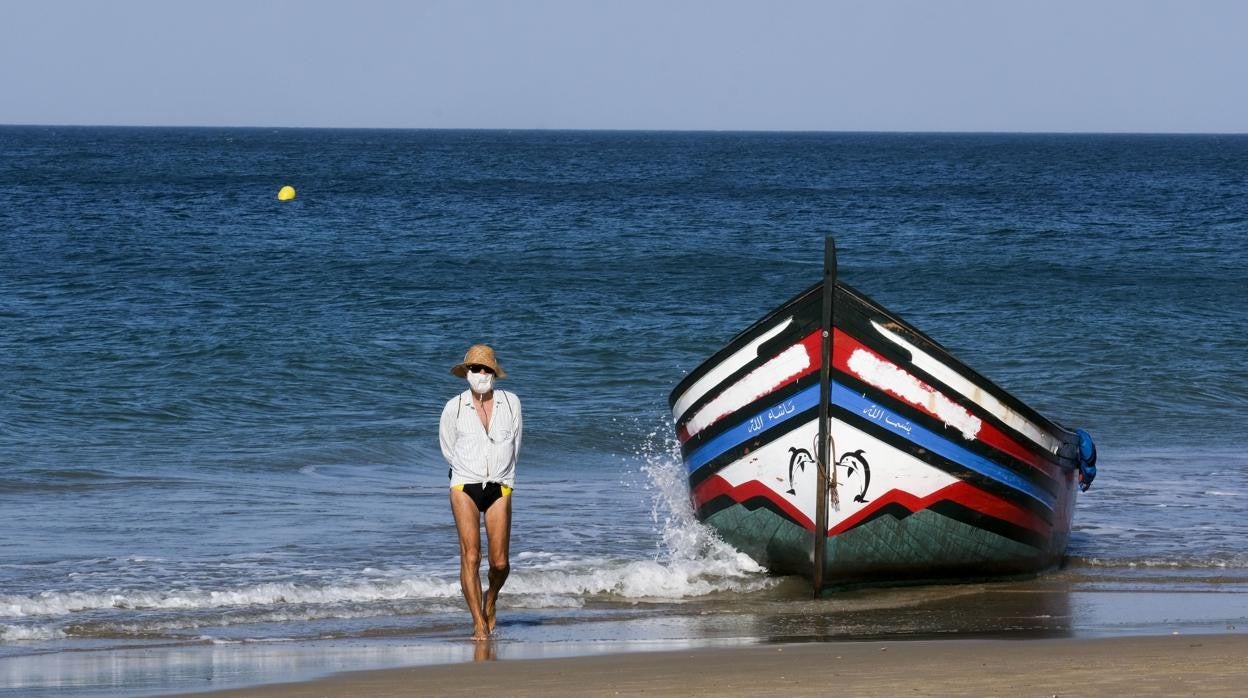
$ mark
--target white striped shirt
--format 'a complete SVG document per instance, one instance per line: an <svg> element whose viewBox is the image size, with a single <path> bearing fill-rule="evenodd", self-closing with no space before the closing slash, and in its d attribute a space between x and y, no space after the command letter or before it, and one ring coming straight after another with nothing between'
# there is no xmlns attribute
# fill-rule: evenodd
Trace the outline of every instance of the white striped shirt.
<svg viewBox="0 0 1248 698"><path fill-rule="evenodd" d="M448 401L441 415L439 433L441 450L451 468L451 486L474 483L497 482L514 488L514 470L521 442L522 428L521 407L519 399L511 392L494 389L493 405L488 434L477 413L470 390L466 390Z"/></svg>

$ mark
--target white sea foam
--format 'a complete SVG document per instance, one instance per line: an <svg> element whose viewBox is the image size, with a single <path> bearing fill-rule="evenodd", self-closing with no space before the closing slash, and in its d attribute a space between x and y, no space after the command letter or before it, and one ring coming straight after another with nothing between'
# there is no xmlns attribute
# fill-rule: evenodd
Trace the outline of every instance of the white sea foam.
<svg viewBox="0 0 1248 698"><path fill-rule="evenodd" d="M48 591L29 595L0 595L0 618L66 618L72 624L74 615L113 611L124 613L162 611L176 614L167 618L99 620L77 629L74 635L126 635L248 623L283 623L327 619L367 618L394 611L387 602L419 603L424 613L457 610L461 599L458 579L416 575L400 571L366 568L367 580L324 584L267 583L222 590L187 589L169 590ZM650 599L677 600L725 591L747 592L764 588L774 583L757 563L718 540L710 531L694 521L677 465L657 463L647 467L654 484L656 500L651 514L662 528L663 546L652 559L636 560L605 557L566 556L554 553L527 553L516 556L516 569L508 583L508 605L536 608L576 608L595 595L637 600ZM64 630L47 626L5 626L1 641L64 637ZM249 608L245 614L230 609Z"/></svg>
<svg viewBox="0 0 1248 698"><path fill-rule="evenodd" d="M627 578L620 583L619 592L627 596L694 596L719 591L752 591L774 585L775 580L767 576L764 568L751 558L725 543L710 529L696 520L689 497L686 473L678 456L679 446L664 428L651 433L649 448L642 454L645 462L642 468L654 491L650 516L661 533L662 547L654 563L658 568L639 562L630 563Z"/></svg>
<svg viewBox="0 0 1248 698"><path fill-rule="evenodd" d="M749 592L769 587L776 583L757 562L723 542L709 529L696 520L689 500L684 471L671 451L676 448L674 440L660 448L650 447L640 454L644 460L642 468L652 492L651 516L663 540L652 559L628 560L613 558L572 558L551 554L535 554L521 558L523 567L508 583L508 593L543 597L548 604L556 599L579 606L588 598L600 595L636 600L681 600L719 592ZM670 437L656 433L650 435L651 444Z"/></svg>
<svg viewBox="0 0 1248 698"><path fill-rule="evenodd" d="M112 590L104 592L51 591L28 595L0 595L0 616L9 618L66 617L101 611L146 612L186 612L196 615L138 622L108 621L92 625L96 632L123 634L258 622L291 622L324 619L366 618L385 612L384 602L419 602L433 613L458 605L461 593L457 579L422 576L393 576L370 568L370 580L321 585L272 583L222 590ZM508 583L508 595L521 607L578 607L590 596L603 595L637 599L650 598L679 599L727 590L746 591L763 588L771 582L756 563L714 538L693 521L677 524L678 517L665 518L665 536L670 549L651 560L518 555L516 569ZM33 638L26 626L5 626L4 640ZM226 617L201 615L206 612L250 607L250 612Z"/></svg>
<svg viewBox="0 0 1248 698"><path fill-rule="evenodd" d="M363 619L388 616L460 614L463 604L457 573L439 563L438 570L368 565L349 571L311 570L298 582L243 583L218 589L207 585L148 589L139 583L95 588L57 589L25 594L0 594L0 637L0 642L36 641L83 637L149 637L167 634L182 637L195 629L255 624L295 625L305 622ZM637 455L640 459L639 483L650 495L650 516L656 537L653 553L641 555L584 554L552 549L518 552L513 560L513 571L503 602L507 607L545 609L582 607L588 601L673 602L718 593L750 593L776 584L756 562L730 547L694 518L675 441L666 426L654 429ZM248 560L231 560L228 574L251 578L265 570Z"/></svg>
<svg viewBox="0 0 1248 698"><path fill-rule="evenodd" d="M1210 556L1198 559L1176 559L1161 557L1122 559L1091 557L1072 557L1069 563L1079 563L1092 567L1116 568L1129 569L1135 568L1156 569L1248 569L1248 556L1241 554L1222 556Z"/></svg>
<svg viewBox="0 0 1248 698"><path fill-rule="evenodd" d="M359 582L319 586L290 583L267 583L234 589L216 590L189 589L175 590L112 590L104 592L69 591L65 592L49 591L31 595L0 595L0 616L14 618L41 616L62 616L80 612L113 609L136 610L195 610L258 605L297 604L324 604L380 601L413 598L448 598L459 594L458 583L433 577L408 577L394 580Z"/></svg>
<svg viewBox="0 0 1248 698"><path fill-rule="evenodd" d="M18 626L18 625L0 624L0 641L7 642L36 641L43 641L61 639L67 636L61 628L49 625Z"/></svg>

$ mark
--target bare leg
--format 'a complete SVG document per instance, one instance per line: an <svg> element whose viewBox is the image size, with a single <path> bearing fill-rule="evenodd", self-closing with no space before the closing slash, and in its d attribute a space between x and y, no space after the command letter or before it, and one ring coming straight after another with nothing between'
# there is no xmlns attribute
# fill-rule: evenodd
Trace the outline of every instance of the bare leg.
<svg viewBox="0 0 1248 698"><path fill-rule="evenodd" d="M481 555L480 544L480 515L471 497L460 490L451 489L450 494L450 503L456 526L461 550L461 588L473 620L474 629L473 640L488 640L489 630L482 609L482 595L479 568Z"/></svg>
<svg viewBox="0 0 1248 698"><path fill-rule="evenodd" d="M496 625L496 603L498 595L509 574L509 544L512 513L512 494L496 500L485 513L485 524L487 536L489 568L488 577L489 585L485 595L482 610L488 632L492 632Z"/></svg>

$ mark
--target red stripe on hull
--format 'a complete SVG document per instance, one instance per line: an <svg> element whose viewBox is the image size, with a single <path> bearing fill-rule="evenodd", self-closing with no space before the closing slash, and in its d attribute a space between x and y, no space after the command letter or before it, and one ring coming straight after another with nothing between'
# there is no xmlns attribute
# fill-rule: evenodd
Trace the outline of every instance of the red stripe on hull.
<svg viewBox="0 0 1248 698"><path fill-rule="evenodd" d="M814 522L797 507L757 480L752 480L735 487L718 475L714 475L701 482L691 492L692 505L695 511L707 502L721 495L726 495L738 503L757 497L765 497L805 529L814 531Z"/></svg>
<svg viewBox="0 0 1248 698"><path fill-rule="evenodd" d="M983 422L977 436L977 440L1038 470L1053 479L1060 480L1061 474L1060 468L1037 455L990 423ZM910 373L838 328L834 330L833 355L833 364L836 370L849 375L854 375L870 384L867 380L849 369L849 357L856 351L865 351L877 360L913 377ZM755 398L769 394L819 370L821 347L820 331L816 331L809 334L799 343L805 350L810 363L808 369L784 379ZM932 417L941 419L939 415L922 403L912 401L887 389L877 388ZM677 435L682 445L690 439L686 418L677 426ZM943 396L941 392L919 380L920 387ZM717 417L714 423L731 413Z"/></svg>
<svg viewBox="0 0 1248 698"><path fill-rule="evenodd" d="M1051 533L1051 528L1043 519L1000 498L965 482L956 482L921 499L901 490L890 490L871 502L869 506L829 530L828 535L833 536L851 528L872 515L879 509L890 504L899 504L914 513L928 508L942 501L951 501L983 514L1032 531L1046 537Z"/></svg>
<svg viewBox="0 0 1248 698"><path fill-rule="evenodd" d="M1054 479L1059 477L1059 468L1043 460L1027 449L990 423L983 422L977 436L978 440L1033 467ZM848 369L849 357L856 351L864 351L883 363L909 374L894 363L840 330L836 330L834 345L834 366L838 370L851 375L859 375ZM928 415L940 419L939 415L922 403L917 403L887 389L879 388L885 392ZM921 388L943 395L941 392L919 380ZM857 377L869 383L863 375Z"/></svg>
<svg viewBox="0 0 1248 698"><path fill-rule="evenodd" d="M808 368L796 374L792 374L754 397L755 400L793 383L802 378L818 371L821 360L821 334L818 330L804 337L798 344L792 346L802 346L805 350L808 360ZM681 421L677 428L677 437L682 444L688 441L691 436L688 431L687 424L694 415L693 410L689 410L688 418ZM707 427L723 418L734 412L719 415Z"/></svg>
<svg viewBox="0 0 1248 698"><path fill-rule="evenodd" d="M872 500L869 505L829 530L827 535L834 536L850 529L877 513L880 509L894 504L902 506L912 513L926 509L942 501L951 501L978 512L1048 537L1052 532L1051 526L1034 514L961 480L922 498L895 488ZM759 481L753 480L734 487L720 476L714 475L699 483L690 494L695 511L716 497L725 495L739 504L759 496L766 498L804 528L814 531L814 521L802 512L799 508Z"/></svg>

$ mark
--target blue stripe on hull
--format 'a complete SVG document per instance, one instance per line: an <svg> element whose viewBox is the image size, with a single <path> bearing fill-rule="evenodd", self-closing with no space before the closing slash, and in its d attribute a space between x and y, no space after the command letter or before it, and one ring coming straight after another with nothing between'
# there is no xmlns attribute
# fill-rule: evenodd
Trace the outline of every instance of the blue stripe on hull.
<svg viewBox="0 0 1248 698"><path fill-rule="evenodd" d="M733 428L718 435L690 454L686 460L688 471L692 473L723 453L776 426L797 417L806 411L817 407L819 402L819 385L814 385L754 416Z"/></svg>
<svg viewBox="0 0 1248 698"><path fill-rule="evenodd" d="M1036 500L1050 510L1055 506L1055 497L1011 470L958 445L843 386L834 382L832 386L831 404L858 415L911 442L986 477L1024 493ZM771 406L712 439L688 456L686 463L689 474L693 473L724 453L769 430L817 406L819 401L819 385L814 385L785 400Z"/></svg>

